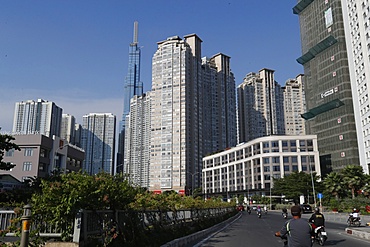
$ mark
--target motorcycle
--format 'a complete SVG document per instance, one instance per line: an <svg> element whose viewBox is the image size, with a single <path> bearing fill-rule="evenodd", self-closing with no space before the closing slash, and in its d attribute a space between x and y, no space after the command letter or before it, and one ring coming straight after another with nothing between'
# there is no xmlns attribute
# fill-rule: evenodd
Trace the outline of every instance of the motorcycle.
<svg viewBox="0 0 370 247"><path fill-rule="evenodd" d="M361 221L360 217L355 217L349 216L348 220L347 221L347 225L350 226L355 226L359 227L361 225Z"/></svg>
<svg viewBox="0 0 370 247"><path fill-rule="evenodd" d="M261 211L257 211L257 214L258 218L261 218L262 214Z"/></svg>
<svg viewBox="0 0 370 247"><path fill-rule="evenodd" d="M314 238L312 238L312 243L313 245L315 241L316 242L320 244L319 245L323 246L325 243L327 239L327 234L324 226L319 226L314 229Z"/></svg>
<svg viewBox="0 0 370 247"><path fill-rule="evenodd" d="M249 208L248 207L247 211L250 216L251 213L251 209Z"/></svg>
<svg viewBox="0 0 370 247"><path fill-rule="evenodd" d="M284 212L283 211L282 216L284 219L287 219L288 215L288 213Z"/></svg>

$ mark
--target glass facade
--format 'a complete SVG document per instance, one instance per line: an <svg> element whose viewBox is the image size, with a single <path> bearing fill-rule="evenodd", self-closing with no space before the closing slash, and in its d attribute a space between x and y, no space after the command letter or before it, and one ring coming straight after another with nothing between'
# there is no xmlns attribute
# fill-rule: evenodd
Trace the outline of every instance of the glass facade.
<svg viewBox="0 0 370 247"><path fill-rule="evenodd" d="M313 1L302 7L297 5L296 13L299 13L302 47L302 54L312 53L314 56L304 60L303 64L305 79L305 88L307 111L322 106L334 100L340 100L344 104L336 108L327 110L306 121L306 130L307 134L313 134L317 135L320 154L322 156L321 163L324 167L331 167L334 171L338 171L347 165L352 164L359 164L359 158L353 104L345 38L341 5L341 0L333 0L329 1ZM328 45L322 45L329 37L333 37L338 42ZM301 57L297 61L302 62Z"/></svg>

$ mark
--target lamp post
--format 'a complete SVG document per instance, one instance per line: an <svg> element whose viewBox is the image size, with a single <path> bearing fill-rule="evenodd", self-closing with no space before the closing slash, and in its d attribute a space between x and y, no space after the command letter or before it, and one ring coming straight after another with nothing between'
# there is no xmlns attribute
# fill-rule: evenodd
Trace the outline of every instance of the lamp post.
<svg viewBox="0 0 370 247"><path fill-rule="evenodd" d="M272 171L270 167L270 186L269 190L270 196L270 210L272 210L272 192L271 194L272 186L272 180L273 182L272 175Z"/></svg>
<svg viewBox="0 0 370 247"><path fill-rule="evenodd" d="M27 247L29 244L30 225L31 223L31 205L28 204L23 207L24 210L22 218L22 227L21 238L20 247Z"/></svg>
<svg viewBox="0 0 370 247"><path fill-rule="evenodd" d="M307 151L308 155L309 163L308 161L309 165L309 170L311 178L312 188L313 195L314 199L314 206L315 208L317 204L316 203L316 196L314 182L313 174L311 164L311 160L309 151ZM300 147L297 147L297 149L301 151ZM315 158L315 153L314 156Z"/></svg>
<svg viewBox="0 0 370 247"><path fill-rule="evenodd" d="M194 176L200 173L201 172L195 172L193 173L188 171L187 173L189 173L192 177L192 193L191 193L194 198L194 184L195 186L194 181Z"/></svg>
<svg viewBox="0 0 370 247"><path fill-rule="evenodd" d="M311 164L311 160L310 155L308 152L309 156L308 154L309 161L309 165L311 178L312 186L314 200L314 204L315 208L317 206L316 201L316 196L314 182L313 174Z"/></svg>

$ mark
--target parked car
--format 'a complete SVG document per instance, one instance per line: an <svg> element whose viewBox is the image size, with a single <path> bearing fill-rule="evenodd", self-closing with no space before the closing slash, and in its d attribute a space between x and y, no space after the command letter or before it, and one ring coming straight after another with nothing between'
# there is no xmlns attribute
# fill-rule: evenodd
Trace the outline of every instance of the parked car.
<svg viewBox="0 0 370 247"><path fill-rule="evenodd" d="M303 214L304 213L311 213L313 212L312 207L308 204L302 204L300 206Z"/></svg>
<svg viewBox="0 0 370 247"><path fill-rule="evenodd" d="M245 211L245 209L244 205L238 205L237 208L238 211Z"/></svg>
<svg viewBox="0 0 370 247"><path fill-rule="evenodd" d="M252 206L252 210L256 211L257 209L257 207L258 206L254 205Z"/></svg>

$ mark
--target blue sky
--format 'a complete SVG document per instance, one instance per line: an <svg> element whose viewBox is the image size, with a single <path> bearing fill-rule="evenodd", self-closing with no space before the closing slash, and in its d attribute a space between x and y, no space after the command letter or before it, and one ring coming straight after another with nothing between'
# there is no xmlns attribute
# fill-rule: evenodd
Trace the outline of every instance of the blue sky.
<svg viewBox="0 0 370 247"><path fill-rule="evenodd" d="M11 131L12 127L15 102L42 99L55 102L66 113L74 115L78 123L82 123L82 116L89 113L98 112L114 113L120 121L123 107L123 83L127 73L128 47L133 39L133 21L139 21L138 41L142 49L141 79L144 83L144 91L151 90L151 60L158 42L175 35L182 37L188 34L196 33L202 40L202 56L210 57L221 52L231 57L231 67L238 86L248 72L257 72L263 68L275 69L275 79L282 85L289 79L303 72L303 68L295 61L301 54L298 16L291 12L297 0L189 0L185 1L169 0L2 0L0 11L0 125L3 131Z"/></svg>

